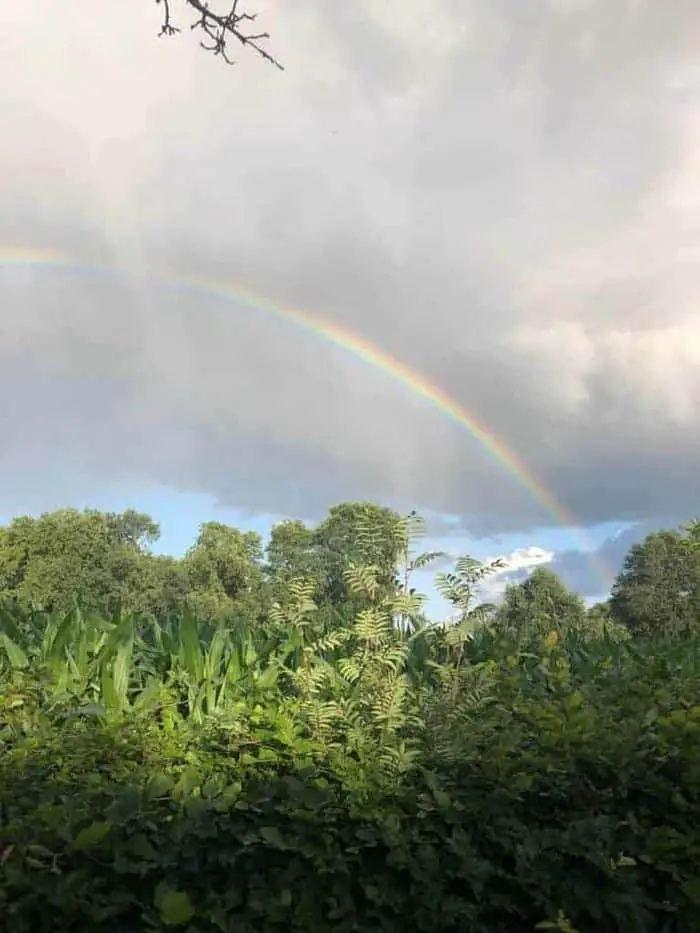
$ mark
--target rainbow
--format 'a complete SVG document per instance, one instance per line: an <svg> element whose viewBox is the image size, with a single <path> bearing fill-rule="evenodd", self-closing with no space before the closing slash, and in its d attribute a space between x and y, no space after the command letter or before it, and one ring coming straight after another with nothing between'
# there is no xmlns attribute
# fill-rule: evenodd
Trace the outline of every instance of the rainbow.
<svg viewBox="0 0 700 933"><path fill-rule="evenodd" d="M11 266L28 266L62 268L87 274L105 274L141 278L151 283L243 304L251 310L280 318L339 347L389 376L415 396L423 399L444 416L467 431L499 466L512 476L554 520L556 524L576 529L582 550L589 553L591 565L608 592L613 576L594 554L592 546L580 528L574 515L566 509L540 481L520 457L472 414L424 375L392 357L373 343L339 324L327 322L312 314L274 304L260 295L241 287L190 276L138 271L118 264L83 264L62 253L43 249L0 249L0 268Z"/></svg>

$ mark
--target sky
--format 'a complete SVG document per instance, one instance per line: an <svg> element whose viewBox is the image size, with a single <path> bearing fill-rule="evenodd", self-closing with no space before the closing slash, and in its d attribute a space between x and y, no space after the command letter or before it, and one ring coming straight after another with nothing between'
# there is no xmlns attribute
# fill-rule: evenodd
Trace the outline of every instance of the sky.
<svg viewBox="0 0 700 933"><path fill-rule="evenodd" d="M695 0L432 0L250 2L283 72L241 47L232 68L200 49L183 2L171 4L183 33L158 39L162 7L151 0L112 0L79 6L57 21L50 0L3 0L0 16L0 126L8 127L0 151L0 521L67 505L114 509L136 504L162 523L161 551L181 554L194 539L199 522L214 518L266 533L271 521L290 515L316 522L334 502L368 499L428 516L429 544L483 558L509 554L511 571L499 584L545 562L589 600L600 598L630 545L655 528L675 526L699 514L700 317L697 313L700 247L700 21ZM293 322L290 309L352 334L396 363L393 374ZM397 366L434 387L497 445L520 479L468 429L396 378ZM36 260L61 255L64 266ZM533 494L533 476L549 505Z"/></svg>

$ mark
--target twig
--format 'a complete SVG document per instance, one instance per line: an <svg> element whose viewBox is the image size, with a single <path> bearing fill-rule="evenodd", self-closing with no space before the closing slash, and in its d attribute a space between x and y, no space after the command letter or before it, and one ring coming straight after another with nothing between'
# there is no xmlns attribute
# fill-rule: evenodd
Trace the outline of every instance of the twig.
<svg viewBox="0 0 700 933"><path fill-rule="evenodd" d="M190 25L191 30L201 29L209 39L200 43L201 47L222 57L228 64L236 64L228 57L227 50L228 41L233 38L245 46L249 46L262 57L280 70L284 70L283 66L258 43L271 37L267 32L249 33L242 31L241 24L254 22L257 15L238 11L239 0L232 0L232 4L227 15L212 11L204 0L184 0L185 4L198 13L198 19ZM171 13L171 0L156 0L157 5L162 3L164 10L163 21L159 35L171 36L182 30L173 25Z"/></svg>

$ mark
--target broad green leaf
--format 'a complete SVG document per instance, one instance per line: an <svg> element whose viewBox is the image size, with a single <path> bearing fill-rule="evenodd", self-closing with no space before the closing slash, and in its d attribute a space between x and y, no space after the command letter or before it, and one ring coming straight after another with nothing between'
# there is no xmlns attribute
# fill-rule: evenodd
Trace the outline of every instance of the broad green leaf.
<svg viewBox="0 0 700 933"><path fill-rule="evenodd" d="M149 799L153 799L166 796L173 790L175 783L172 777L166 774L157 774L147 783L145 791L146 795Z"/></svg>
<svg viewBox="0 0 700 933"><path fill-rule="evenodd" d="M112 672L106 664L102 666L101 677L101 698L106 709L114 712L119 710L119 699L114 685Z"/></svg>
<svg viewBox="0 0 700 933"><path fill-rule="evenodd" d="M205 676L208 682L212 683L214 678L218 676L227 641L227 635L223 627L219 627L214 634L206 652L204 667Z"/></svg>
<svg viewBox="0 0 700 933"><path fill-rule="evenodd" d="M20 633L17 627L12 610L5 605L0 605L0 630L17 643L20 639Z"/></svg>
<svg viewBox="0 0 700 933"><path fill-rule="evenodd" d="M49 652L51 657L56 658L63 658L68 644L75 641L78 633L79 624L74 613L68 613L56 617L56 631L49 644L46 645L47 657Z"/></svg>
<svg viewBox="0 0 700 933"><path fill-rule="evenodd" d="M109 661L117 652L120 647L133 644L134 634L134 622L133 617L128 615L123 618L120 614L115 617L115 623L104 643L101 654L103 663Z"/></svg>
<svg viewBox="0 0 700 933"><path fill-rule="evenodd" d="M173 788L173 795L177 797L187 796L200 785L200 775L198 770L192 765L187 765L182 774Z"/></svg>
<svg viewBox="0 0 700 933"><path fill-rule="evenodd" d="M74 850L80 850L94 846L103 841L109 833L112 827L112 823L108 821L95 822L80 831L73 843Z"/></svg>
<svg viewBox="0 0 700 933"><path fill-rule="evenodd" d="M159 857L159 853L145 834L141 833L132 837L128 842L128 849L131 854L145 860L157 862Z"/></svg>
<svg viewBox="0 0 700 933"><path fill-rule="evenodd" d="M189 608L185 606L180 622L180 646L181 658L184 668L197 684L202 678L204 662L199 633L196 619Z"/></svg>
<svg viewBox="0 0 700 933"><path fill-rule="evenodd" d="M279 830L273 826L263 826L260 830L260 834L264 841L276 848L281 849L285 848L284 840Z"/></svg>
<svg viewBox="0 0 700 933"><path fill-rule="evenodd" d="M240 679L242 674L242 665L240 652L238 648L234 648L231 653L227 666L224 681L234 683Z"/></svg>
<svg viewBox="0 0 700 933"><path fill-rule="evenodd" d="M23 669L27 667L29 662L27 656L20 646L5 632L0 632L0 644L3 648L12 667L18 669Z"/></svg>
<svg viewBox="0 0 700 933"><path fill-rule="evenodd" d="M160 917L165 924L169 926L175 926L182 925L190 921L195 913L193 906L187 893L182 891L173 891L164 895L159 906Z"/></svg>
<svg viewBox="0 0 700 933"><path fill-rule="evenodd" d="M226 805L230 805L236 802L239 798L242 791L242 784L237 781L225 787L220 796L220 800Z"/></svg>
<svg viewBox="0 0 700 933"><path fill-rule="evenodd" d="M133 708L137 711L141 712L154 708L159 705L162 694L162 681L153 675L149 680L144 689L139 692L133 703Z"/></svg>
<svg viewBox="0 0 700 933"><path fill-rule="evenodd" d="M685 894L694 905L700 905L700 876L695 876L686 880L683 885L683 890Z"/></svg>
<svg viewBox="0 0 700 933"><path fill-rule="evenodd" d="M275 685L278 679L278 672L275 667L270 666L265 668L259 676L256 682L258 687L263 690L269 689Z"/></svg>
<svg viewBox="0 0 700 933"><path fill-rule="evenodd" d="M112 673L114 688L119 709L122 710L128 706L128 693L131 674L133 642L133 631L132 634L132 639L119 645L114 658Z"/></svg>

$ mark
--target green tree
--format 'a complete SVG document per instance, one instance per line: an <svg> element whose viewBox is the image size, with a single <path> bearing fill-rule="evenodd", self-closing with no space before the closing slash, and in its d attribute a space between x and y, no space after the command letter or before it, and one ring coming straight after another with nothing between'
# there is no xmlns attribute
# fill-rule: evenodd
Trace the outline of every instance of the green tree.
<svg viewBox="0 0 700 933"><path fill-rule="evenodd" d="M587 614L583 599L577 594L570 591L556 574L548 568L538 567L523 582L507 585L504 598L495 615L495 626L511 633L559 631L585 631Z"/></svg>
<svg viewBox="0 0 700 933"><path fill-rule="evenodd" d="M189 588L186 570L183 561L171 556L146 554L142 556L138 564L138 573L131 578L128 599L120 601L122 605L138 614L154 620L164 620L180 613L187 599Z"/></svg>
<svg viewBox="0 0 700 933"><path fill-rule="evenodd" d="M251 614L258 617L261 606L263 548L260 535L254 532L244 532L222 523L212 521L201 524L197 540L182 559L188 586L187 604L201 620L213 622Z"/></svg>
<svg viewBox="0 0 700 933"><path fill-rule="evenodd" d="M88 509L83 511L67 508L45 513L37 518L26 516L16 518L0 533L0 593L16 599L23 605L36 603L50 610L65 610L77 601L86 609L104 611L120 602L130 605L148 556L144 549L145 545L157 539L160 528L149 516L130 510L117 514Z"/></svg>
<svg viewBox="0 0 700 933"><path fill-rule="evenodd" d="M685 534L682 540L683 546L693 552L700 552L700 519L694 519L684 526L683 530Z"/></svg>
<svg viewBox="0 0 700 933"><path fill-rule="evenodd" d="M105 519L110 537L117 543L131 546L140 550L145 550L151 544L157 541L160 536L160 525L145 513L140 513L128 507L123 513L105 513Z"/></svg>
<svg viewBox="0 0 700 933"><path fill-rule="evenodd" d="M693 530L688 535L675 530L663 530L651 534L641 543L633 546L627 556L622 569L613 586L610 602L612 617L634 634L644 635L661 634L683 636L700 630L700 551L696 545L697 535Z"/></svg>
<svg viewBox="0 0 700 933"><path fill-rule="evenodd" d="M592 638L606 638L616 641L623 641L630 637L627 629L614 619L611 608L609 599L595 604L586 609L586 634Z"/></svg>
<svg viewBox="0 0 700 933"><path fill-rule="evenodd" d="M273 526L266 550L266 573L270 579L276 582L277 589L284 588L292 579L304 579L320 584L320 569L318 549L315 545L313 531L301 520L286 520Z"/></svg>
<svg viewBox="0 0 700 933"><path fill-rule="evenodd" d="M401 517L391 509L369 503L342 503L331 508L327 517L313 532L313 544L319 556L318 566L320 588L319 601L329 603L336 608L345 607L353 614L363 606L362 598L348 591L347 572L352 566L374 567L380 591L389 595L396 585L397 565L404 548L404 537Z"/></svg>

